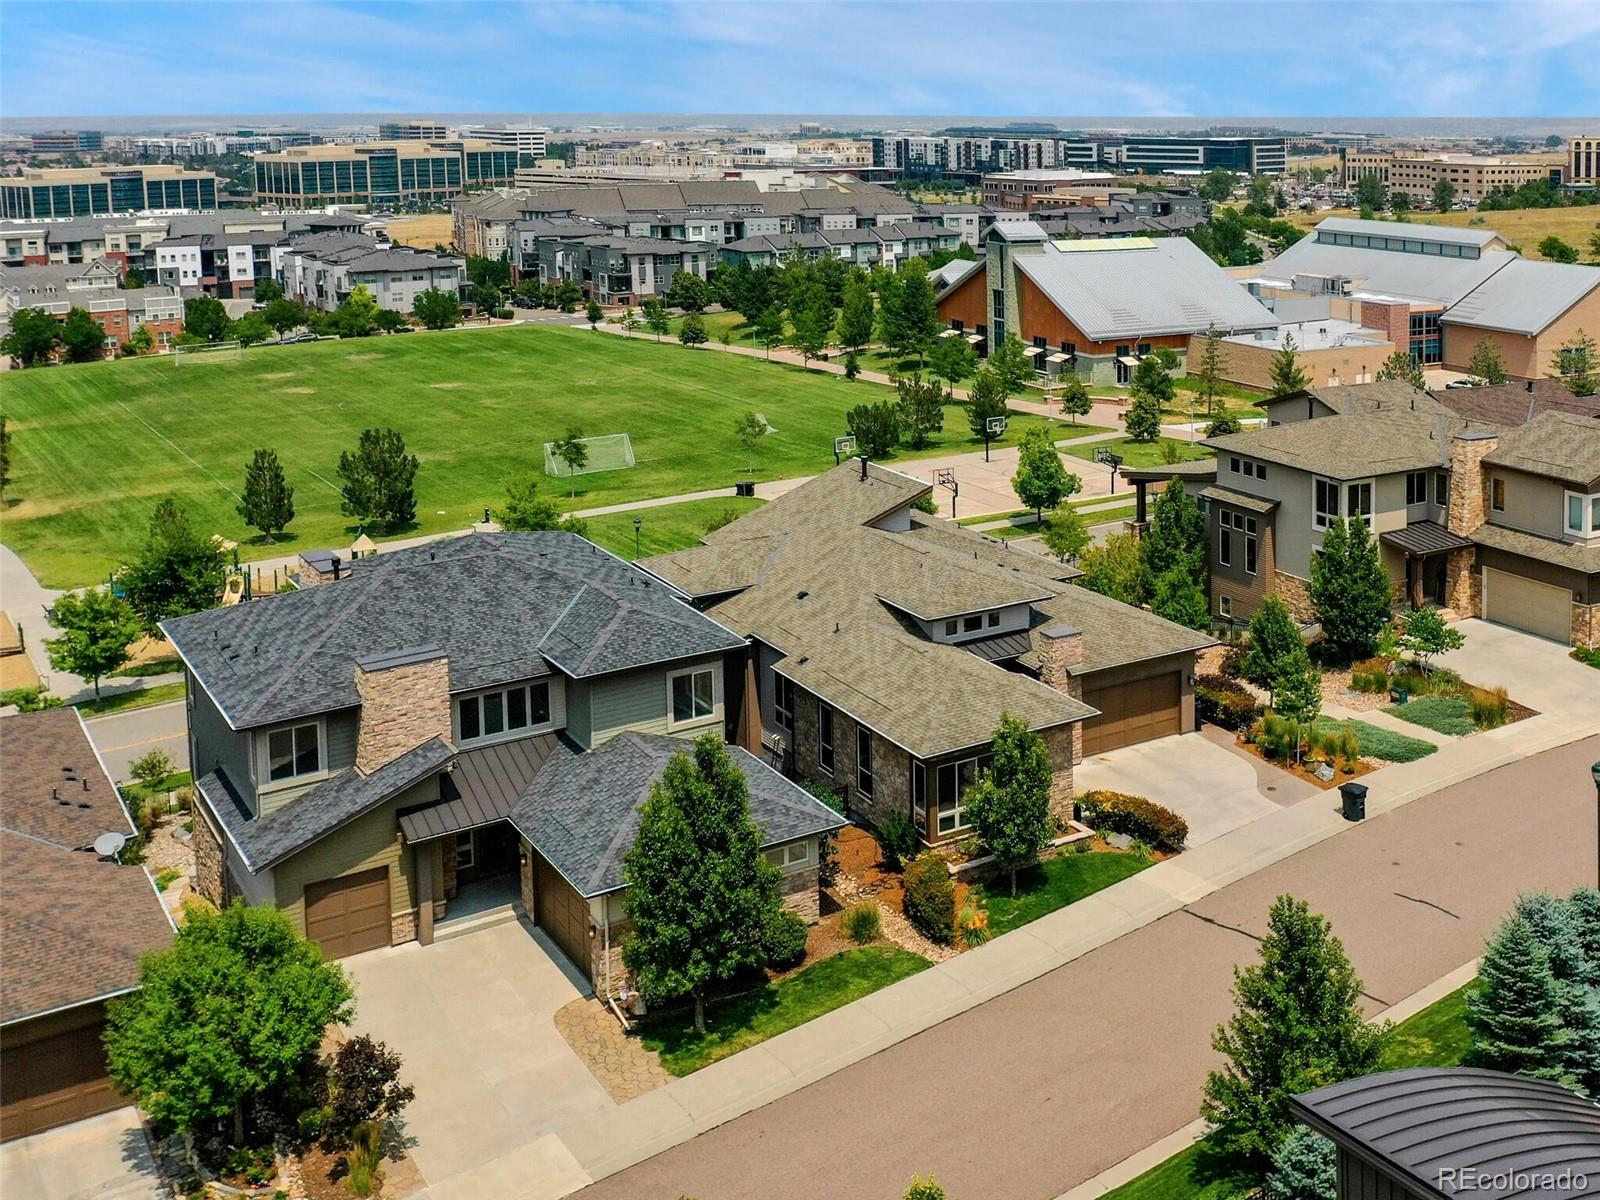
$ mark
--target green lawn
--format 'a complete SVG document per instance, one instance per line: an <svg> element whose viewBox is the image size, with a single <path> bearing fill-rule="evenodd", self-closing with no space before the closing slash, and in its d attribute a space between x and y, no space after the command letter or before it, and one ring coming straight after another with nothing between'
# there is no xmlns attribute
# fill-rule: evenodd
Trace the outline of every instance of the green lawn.
<svg viewBox="0 0 1600 1200"><path fill-rule="evenodd" d="M757 990L710 1004L706 1015L707 1031L701 1035L694 1030L691 1010L647 1016L639 1027L642 1044L658 1053L663 1067L673 1075L684 1076L927 968L931 964L921 956L893 946L870 946L847 950Z"/></svg>
<svg viewBox="0 0 1600 1200"><path fill-rule="evenodd" d="M666 553L698 545L713 520L728 512L742 515L761 505L763 500L731 497L691 501L627 512L585 518L589 539L630 562L636 557L634 519L639 519L638 539L639 556Z"/></svg>
<svg viewBox="0 0 1600 1200"><path fill-rule="evenodd" d="M88 700L76 706L85 717L92 717L165 703L183 699L185 694L185 683L176 682L106 695L98 700Z"/></svg>
<svg viewBox="0 0 1600 1200"><path fill-rule="evenodd" d="M137 783L125 783L120 789L125 799L131 803L146 801L154 796L161 796L164 800L169 792L192 786L192 774L188 771L177 771L166 776L151 789Z"/></svg>
<svg viewBox="0 0 1600 1200"><path fill-rule="evenodd" d="M994 935L1005 933L1146 869L1153 862L1130 853L1104 852L1100 853L1065 854L1045 861L1018 874L1018 894L1014 899L1010 894L1009 875L1003 874L973 887L989 916L989 930Z"/></svg>
<svg viewBox="0 0 1600 1200"><path fill-rule="evenodd" d="M1007 540L1040 535L1051 525L1048 514L1043 522L1035 522L1031 511L1024 515L1013 518L1013 523L1003 527L980 530L986 536ZM1085 519L1091 528L1104 524L1129 520L1133 518L1137 508L1131 504L1101 511L1084 513ZM1098 497L1102 502L1105 497Z"/></svg>
<svg viewBox="0 0 1600 1200"><path fill-rule="evenodd" d="M112 672L112 677L147 677L182 672L182 661L173 655L172 657L131 664Z"/></svg>
<svg viewBox="0 0 1600 1200"><path fill-rule="evenodd" d="M70 587L95 581L136 552L156 501L176 495L201 531L240 541L242 558L264 557L349 543L356 525L339 511L337 461L365 427L396 427L419 458L416 523L406 534L463 528L502 501L506 477L524 471L542 472L542 445L576 424L587 434L630 433L636 468L581 476L570 507L594 507L721 486L746 476L734 425L749 409L763 414L776 431L761 446L756 479L810 474L833 466L832 439L844 432L847 409L891 395L883 386L738 356L616 337L579 328L523 326L249 349L240 363L204 362L177 367L166 357L8 372L0 389L13 438L4 537L48 587ZM295 492L296 520L274 546L257 545L235 511L246 462L259 446L276 449ZM980 449L959 407L950 407L945 430L921 455ZM1005 445L1042 418L1014 413ZM551 480L551 491L565 497L567 482Z"/></svg>
<svg viewBox="0 0 1600 1200"><path fill-rule="evenodd" d="M1360 720L1352 720L1347 722L1355 728L1359 754L1397 763L1411 762L1435 753L1438 748L1435 743L1401 733ZM1318 717L1316 723L1318 729L1338 728L1344 723L1329 717Z"/></svg>
<svg viewBox="0 0 1600 1200"><path fill-rule="evenodd" d="M1158 466L1166 463L1164 449L1168 446L1177 447L1178 462L1211 458L1212 452L1196 443L1165 437L1149 443L1134 442L1126 437L1078 445L1068 444L1060 447L1062 453L1083 459L1093 460L1098 450L1108 449L1123 457L1123 466L1132 468Z"/></svg>
<svg viewBox="0 0 1600 1200"><path fill-rule="evenodd" d="M1435 1002L1395 1027L1380 1064L1382 1070L1393 1070L1411 1067L1455 1065L1460 1062L1471 1045L1470 1032L1465 1022L1467 996L1476 983L1470 983Z"/></svg>
<svg viewBox="0 0 1600 1200"><path fill-rule="evenodd" d="M1405 721L1442 734L1465 737L1476 730L1468 703L1458 697L1437 695L1423 695L1402 704L1386 707L1384 711Z"/></svg>

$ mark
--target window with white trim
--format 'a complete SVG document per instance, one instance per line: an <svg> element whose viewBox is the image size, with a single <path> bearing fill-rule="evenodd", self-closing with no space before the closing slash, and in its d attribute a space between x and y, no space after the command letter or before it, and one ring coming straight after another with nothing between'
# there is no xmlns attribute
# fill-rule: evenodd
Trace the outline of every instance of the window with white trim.
<svg viewBox="0 0 1600 1200"><path fill-rule="evenodd" d="M522 733L551 724L550 686L546 680L462 697L457 702L457 739L461 744Z"/></svg>
<svg viewBox="0 0 1600 1200"><path fill-rule="evenodd" d="M810 861L810 841L803 840L771 848L764 852L767 861L780 869L802 865Z"/></svg>
<svg viewBox="0 0 1600 1200"><path fill-rule="evenodd" d="M927 823L926 766L919 761L912 762L911 782L913 818L919 834L925 836Z"/></svg>
<svg viewBox="0 0 1600 1200"><path fill-rule="evenodd" d="M864 726L858 725L856 731L857 771L857 791L863 796L872 798L875 781L872 759L872 743L870 731Z"/></svg>
<svg viewBox="0 0 1600 1200"><path fill-rule="evenodd" d="M831 776L834 771L834 748L833 744L834 732L834 713L831 706L818 703L818 762L820 768Z"/></svg>
<svg viewBox="0 0 1600 1200"><path fill-rule="evenodd" d="M1340 514L1340 493L1339 484L1333 481L1317 478L1314 482L1313 511L1313 528L1318 529L1326 529Z"/></svg>
<svg viewBox="0 0 1600 1200"><path fill-rule="evenodd" d="M1223 511L1220 515L1218 529L1218 543L1217 552L1219 565L1226 566L1231 566L1231 555L1232 539L1230 514Z"/></svg>
<svg viewBox="0 0 1600 1200"><path fill-rule="evenodd" d="M1373 485L1371 480L1348 483L1345 486L1345 508L1344 515L1348 518L1360 516L1370 525L1370 518L1372 513Z"/></svg>
<svg viewBox="0 0 1600 1200"><path fill-rule="evenodd" d="M272 730L266 735L267 777L269 783L280 783L320 773L323 769L321 749L321 722L313 721Z"/></svg>
<svg viewBox="0 0 1600 1200"><path fill-rule="evenodd" d="M1231 619L1231 600L1228 596L1223 596L1218 598L1218 612L1220 617Z"/></svg>
<svg viewBox="0 0 1600 1200"><path fill-rule="evenodd" d="M1245 572L1252 575L1257 574L1258 554L1257 524L1255 518L1246 518L1244 546L1245 554Z"/></svg>
<svg viewBox="0 0 1600 1200"><path fill-rule="evenodd" d="M1586 538L1600 536L1600 494L1590 494L1567 491L1565 495L1565 529L1567 533Z"/></svg>
<svg viewBox="0 0 1600 1200"><path fill-rule="evenodd" d="M992 761L992 754L987 754L940 765L937 771L938 786L936 828L940 835L959 831L967 826L964 804L964 796L967 789L976 783L980 773L988 769Z"/></svg>
<svg viewBox="0 0 1600 1200"><path fill-rule="evenodd" d="M715 710L715 672L710 666L677 672L669 676L670 695L671 699L669 727L702 720L713 715ZM779 685L785 682L779 677Z"/></svg>
<svg viewBox="0 0 1600 1200"><path fill-rule="evenodd" d="M1428 489L1427 484L1427 472L1421 471L1407 472L1406 479L1406 501L1407 506L1423 504L1427 502Z"/></svg>
<svg viewBox="0 0 1600 1200"><path fill-rule="evenodd" d="M794 685L791 680L774 672L774 694L775 720L778 727L792 736L794 729Z"/></svg>

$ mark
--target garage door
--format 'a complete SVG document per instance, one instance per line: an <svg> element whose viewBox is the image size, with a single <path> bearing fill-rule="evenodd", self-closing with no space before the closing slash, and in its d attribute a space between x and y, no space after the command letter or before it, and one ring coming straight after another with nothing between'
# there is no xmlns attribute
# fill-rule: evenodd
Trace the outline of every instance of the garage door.
<svg viewBox="0 0 1600 1200"><path fill-rule="evenodd" d="M1486 567L1484 583L1484 614L1486 619L1568 644L1571 638L1571 593L1566 589Z"/></svg>
<svg viewBox="0 0 1600 1200"><path fill-rule="evenodd" d="M309 885L305 889L306 936L318 944L327 958L333 959L389 945L391 940L390 921L390 896L388 868L380 868Z"/></svg>
<svg viewBox="0 0 1600 1200"><path fill-rule="evenodd" d="M1084 702L1100 710L1100 715L1084 721L1084 754L1090 755L1151 739L1181 732L1181 681L1179 672L1172 672L1085 691Z"/></svg>
<svg viewBox="0 0 1600 1200"><path fill-rule="evenodd" d="M104 1049L100 1040L104 1022L97 1019L93 1025L62 1033L4 1051L4 1071L0 1073L0 1141L23 1137L126 1105L107 1077Z"/></svg>
<svg viewBox="0 0 1600 1200"><path fill-rule="evenodd" d="M590 976L589 935L589 909L587 904L564 878L541 856L535 855L535 867L537 924L548 932L551 938L586 978Z"/></svg>

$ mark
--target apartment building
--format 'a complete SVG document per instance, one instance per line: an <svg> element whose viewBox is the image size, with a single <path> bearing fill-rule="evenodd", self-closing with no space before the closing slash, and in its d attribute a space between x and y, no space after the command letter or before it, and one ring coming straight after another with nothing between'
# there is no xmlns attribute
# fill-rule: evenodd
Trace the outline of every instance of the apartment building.
<svg viewBox="0 0 1600 1200"><path fill-rule="evenodd" d="M211 211L218 207L218 180L215 174L167 165L26 169L19 175L0 178L0 218L28 220L51 219L157 211Z"/></svg>
<svg viewBox="0 0 1600 1200"><path fill-rule="evenodd" d="M147 326L158 348L167 346L183 331L184 301L176 287L159 285L123 289L119 268L109 259L97 259L89 263L60 266L50 265L0 268L0 335L8 331L13 314L23 308L41 309L63 323L74 308L86 310L104 332L106 353L116 353L127 346L136 329Z"/></svg>
<svg viewBox="0 0 1600 1200"><path fill-rule="evenodd" d="M348 145L323 145L293 148L255 158L256 202L282 208L320 207L332 204L366 204L380 207L449 201L467 190L508 186L516 177L518 150L475 140L444 143L414 138Z"/></svg>
<svg viewBox="0 0 1600 1200"><path fill-rule="evenodd" d="M1417 155L1381 151L1340 149L1341 173L1344 186L1352 190L1361 178L1375 175L1392 191L1404 191L1415 201L1431 204L1436 184L1443 179L1455 185L1457 199L1476 202L1498 188L1514 188L1539 180L1560 180L1561 169L1557 158L1534 162L1515 162L1499 158L1455 154Z"/></svg>
<svg viewBox="0 0 1600 1200"><path fill-rule="evenodd" d="M1109 189L1116 184L1116 176L1111 173L1066 168L1016 171L985 175L982 181L983 204L994 209L1012 211L1028 211L1035 206L1037 197L1053 194L1065 189L1102 188Z"/></svg>
<svg viewBox="0 0 1600 1200"><path fill-rule="evenodd" d="M772 265L793 258L835 257L866 268L881 265L894 267L909 257L928 256L940 250L954 250L963 242L959 230L937 223L888 223L862 227L830 228L801 232L754 235L739 239L722 247L721 260L731 265L742 261L752 266Z"/></svg>
<svg viewBox="0 0 1600 1200"><path fill-rule="evenodd" d="M30 138L31 151L36 154L75 154L96 153L104 150L104 136L99 130L67 130L32 134Z"/></svg>
<svg viewBox="0 0 1600 1200"><path fill-rule="evenodd" d="M358 286L365 287L381 307L410 314L417 294L432 289L460 294L466 285L465 260L428 251L390 245L365 236L342 233L324 233L305 236L274 249L277 276L287 295L326 312L336 309Z"/></svg>
<svg viewBox="0 0 1600 1200"><path fill-rule="evenodd" d="M415 119L379 123L378 128L378 141L441 141L450 138L450 130L446 125L432 120Z"/></svg>
<svg viewBox="0 0 1600 1200"><path fill-rule="evenodd" d="M545 284L563 281L575 282L587 297L609 306L637 305L647 298L667 293L678 270L704 279L717 261L715 247L706 243L619 235L584 223L535 221L518 225L517 254L513 270L517 279L535 277Z"/></svg>

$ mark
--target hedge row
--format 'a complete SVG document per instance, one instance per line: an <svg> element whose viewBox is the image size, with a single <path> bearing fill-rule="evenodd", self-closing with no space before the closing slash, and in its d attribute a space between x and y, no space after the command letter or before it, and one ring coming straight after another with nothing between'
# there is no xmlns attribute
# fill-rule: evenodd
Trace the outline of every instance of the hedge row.
<svg viewBox="0 0 1600 1200"><path fill-rule="evenodd" d="M1084 821L1101 833L1121 833L1158 848L1174 852L1182 849L1189 832L1186 821L1175 812L1146 798L1107 790L1096 790L1085 793L1078 799Z"/></svg>

